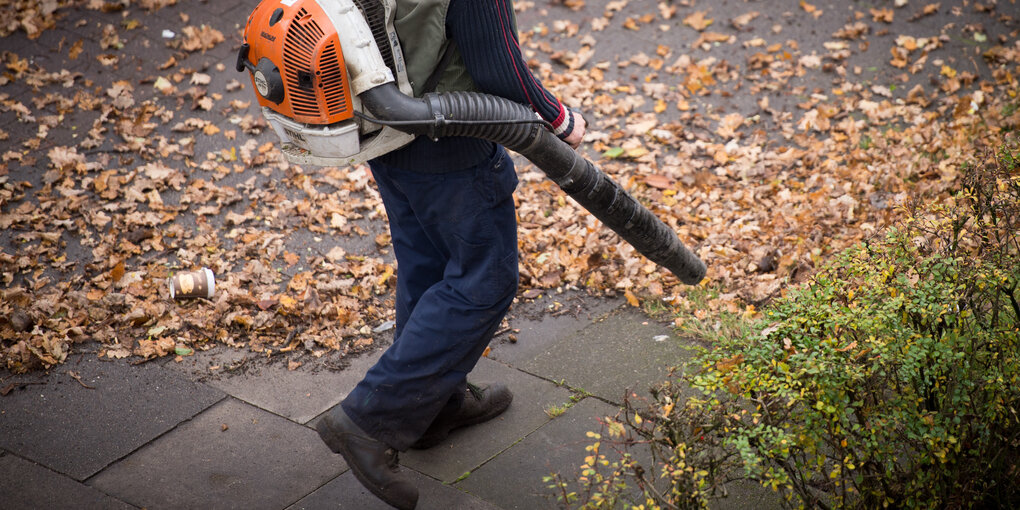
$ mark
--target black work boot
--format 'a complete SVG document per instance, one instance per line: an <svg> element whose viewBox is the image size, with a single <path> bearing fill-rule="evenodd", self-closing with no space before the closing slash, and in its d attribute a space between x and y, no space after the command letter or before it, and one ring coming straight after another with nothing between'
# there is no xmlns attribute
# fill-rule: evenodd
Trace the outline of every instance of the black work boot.
<svg viewBox="0 0 1020 510"><path fill-rule="evenodd" d="M511 403L513 396L509 389L503 384L494 384L487 387L481 387L469 383L463 403L456 411L440 414L433 422L422 437L410 447L416 449L426 449L437 445L446 439L453 430L481 423L496 417L505 411Z"/></svg>
<svg viewBox="0 0 1020 510"><path fill-rule="evenodd" d="M316 428L320 437L333 452L341 454L351 468L355 476L366 488L379 498L394 507L403 510L414 510L418 499L418 491L399 470L396 450L364 433L345 413L339 404L319 421Z"/></svg>

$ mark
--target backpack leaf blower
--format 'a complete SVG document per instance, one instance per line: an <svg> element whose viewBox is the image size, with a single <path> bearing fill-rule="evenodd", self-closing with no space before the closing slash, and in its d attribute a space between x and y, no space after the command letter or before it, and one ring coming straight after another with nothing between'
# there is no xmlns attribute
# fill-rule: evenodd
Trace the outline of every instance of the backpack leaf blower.
<svg viewBox="0 0 1020 510"><path fill-rule="evenodd" d="M603 172L554 135L528 107L500 97L476 92L425 93L422 98L413 98L398 37L393 27L396 0L263 0L249 16L237 60L237 71L249 73L264 115L281 140L284 156L298 165L343 166L367 161L409 144L415 137L467 136L489 140L521 154L537 166L564 191L646 257L672 272L685 284L696 285L705 275L707 266L682 244L675 233Z"/></svg>

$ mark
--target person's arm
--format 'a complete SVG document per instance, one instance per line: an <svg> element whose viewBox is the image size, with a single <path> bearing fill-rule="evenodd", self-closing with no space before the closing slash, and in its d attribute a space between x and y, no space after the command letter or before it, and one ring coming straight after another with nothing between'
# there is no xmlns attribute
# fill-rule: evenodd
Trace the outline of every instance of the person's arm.
<svg viewBox="0 0 1020 510"><path fill-rule="evenodd" d="M511 0L451 0L446 21L448 36L455 41L469 73L481 91L531 106L542 118L550 123L556 135L575 148L580 145L586 127L583 118L565 107L554 95L547 91L528 68L521 54L519 43L513 24Z"/></svg>

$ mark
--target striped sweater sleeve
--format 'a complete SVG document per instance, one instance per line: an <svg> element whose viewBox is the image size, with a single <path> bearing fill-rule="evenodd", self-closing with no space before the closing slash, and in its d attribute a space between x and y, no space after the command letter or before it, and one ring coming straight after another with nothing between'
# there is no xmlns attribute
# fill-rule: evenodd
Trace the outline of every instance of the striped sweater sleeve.
<svg viewBox="0 0 1020 510"><path fill-rule="evenodd" d="M481 91L531 106L542 118L550 123L555 134L562 139L567 137L573 128L573 117L561 102L543 86L528 68L523 58L513 21L512 0L450 0L446 22L448 37L456 42L468 72Z"/></svg>

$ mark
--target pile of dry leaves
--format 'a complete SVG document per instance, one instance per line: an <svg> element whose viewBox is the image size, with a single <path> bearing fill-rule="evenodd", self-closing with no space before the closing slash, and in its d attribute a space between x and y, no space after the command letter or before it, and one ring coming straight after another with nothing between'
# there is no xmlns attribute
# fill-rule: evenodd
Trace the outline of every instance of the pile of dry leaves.
<svg viewBox="0 0 1020 510"><path fill-rule="evenodd" d="M249 83L221 63L208 68L189 66L191 56L239 42L239 34L191 22L171 40L151 47L144 79L127 74L105 85L79 86L90 79L85 72L44 68L30 56L2 51L0 83L33 90L17 98L0 88L0 113L13 121L0 126L0 294L0 363L15 372L61 363L76 343L95 339L106 357L185 355L220 343L262 352L354 352L369 345L390 319L395 275L382 206L366 168L301 168L285 163L252 100ZM893 83L868 82L852 59L897 18L923 19L939 14L939 4L851 11L848 20L822 46L803 47L779 24L752 30L767 17L753 8L728 17L694 2L607 1L598 6L567 0L565 9L517 1L522 23L522 47L548 88L591 117L587 154L676 231L710 267L705 284L723 291L705 307L753 311L835 252L876 233L901 217L897 206L909 197L937 200L953 188L960 168L980 146L994 146L1020 126L1020 47L1015 20L991 3L969 7L1008 31L996 40L977 27L946 26L930 33L898 36L881 66L899 73ZM599 225L532 166L522 163L517 194L523 296L566 285L689 308L685 287ZM25 33L31 38L64 21L65 8L124 14L120 25L97 26L95 65L117 70L136 15L144 16L176 1L110 1L0 0L5 15L0 37ZM217 276L215 296L209 300L170 301L165 282L173 273L208 266ZM686 34L691 42L656 45L651 53L617 54L602 43L615 29L617 38L638 34ZM962 34L981 43L966 62L931 57ZM734 95L753 98L747 107L724 110L711 105ZM802 1L793 16L837 16ZM68 56L83 52L83 41L68 40L60 50ZM791 100L792 107L773 107L777 97ZM552 22L545 10L569 18ZM894 85L911 83L905 94Z"/></svg>

